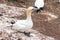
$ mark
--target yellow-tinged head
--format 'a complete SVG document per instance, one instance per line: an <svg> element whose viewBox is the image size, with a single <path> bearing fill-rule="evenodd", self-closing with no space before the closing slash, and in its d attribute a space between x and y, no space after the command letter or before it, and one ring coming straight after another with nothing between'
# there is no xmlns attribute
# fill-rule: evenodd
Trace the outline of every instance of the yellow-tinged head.
<svg viewBox="0 0 60 40"><path fill-rule="evenodd" d="M28 17L29 14L30 16L32 12L36 10L35 9L34 7L28 7L26 11Z"/></svg>

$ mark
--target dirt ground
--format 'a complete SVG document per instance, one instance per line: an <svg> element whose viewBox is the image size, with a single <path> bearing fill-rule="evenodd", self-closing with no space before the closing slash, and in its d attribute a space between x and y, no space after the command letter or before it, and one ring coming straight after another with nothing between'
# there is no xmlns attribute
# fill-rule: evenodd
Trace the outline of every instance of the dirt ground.
<svg viewBox="0 0 60 40"><path fill-rule="evenodd" d="M58 18L49 22L48 21L44 21L46 17L44 15L41 15L41 12L39 12L40 14L38 14L36 12L32 14L34 25L33 29L38 30L40 33L47 35L47 36L50 36L56 38L56 40L60 40L60 4L57 3L57 2L53 2L53 1L47 1L47 0L45 1L45 6L44 9L42 10L43 13L45 11L45 12L51 12L58 16ZM4 2L10 4L10 5L18 6L18 7L29 7L29 6L34 6L34 0L17 1L17 2L11 3L11 2ZM23 4L21 5L21 4ZM23 18L25 18L23 17ZM2 2L2 1L1 1ZM17 3L18 2L18 3ZM23 6L22 6L23 5Z"/></svg>

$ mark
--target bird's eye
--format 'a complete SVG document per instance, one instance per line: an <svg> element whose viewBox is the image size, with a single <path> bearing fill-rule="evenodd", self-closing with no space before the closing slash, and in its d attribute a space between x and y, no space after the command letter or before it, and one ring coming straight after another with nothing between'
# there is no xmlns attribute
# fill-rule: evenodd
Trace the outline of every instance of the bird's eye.
<svg viewBox="0 0 60 40"><path fill-rule="evenodd" d="M35 11L35 9L32 9L32 11Z"/></svg>

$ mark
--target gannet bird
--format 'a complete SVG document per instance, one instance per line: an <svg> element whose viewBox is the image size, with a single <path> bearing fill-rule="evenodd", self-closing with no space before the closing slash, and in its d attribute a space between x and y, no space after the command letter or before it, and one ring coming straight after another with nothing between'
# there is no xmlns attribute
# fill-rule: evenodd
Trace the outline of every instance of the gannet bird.
<svg viewBox="0 0 60 40"><path fill-rule="evenodd" d="M35 9L34 7L30 7L28 8L27 8L26 12L27 18L24 20L18 20L15 22L10 22L13 24L12 29L20 31L27 31L33 27L33 22L31 17L31 13L36 10ZM23 32L26 34L28 33Z"/></svg>
<svg viewBox="0 0 60 40"><path fill-rule="evenodd" d="M58 0L58 3L60 3L60 0Z"/></svg>
<svg viewBox="0 0 60 40"><path fill-rule="evenodd" d="M35 3L35 8L37 8L37 12L41 9L43 9L44 5L44 0L36 0Z"/></svg>

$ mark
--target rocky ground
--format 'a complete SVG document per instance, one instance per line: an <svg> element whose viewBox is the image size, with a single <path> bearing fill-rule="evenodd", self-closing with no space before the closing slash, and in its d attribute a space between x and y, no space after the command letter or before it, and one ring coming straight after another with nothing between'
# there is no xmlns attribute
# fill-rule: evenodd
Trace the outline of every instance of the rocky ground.
<svg viewBox="0 0 60 40"><path fill-rule="evenodd" d="M42 37L42 40L60 40L60 4L57 3L57 2L53 2L53 1L47 1L47 0L45 1L45 6L44 9L41 12L39 12L39 14L38 14L35 12L32 14L32 17L34 24L33 28L34 30L40 31L36 33L39 33L40 32L41 34L38 34L38 35L41 35L42 34L42 36L38 36L38 38L41 38ZM6 7L6 9L4 8L6 5L4 7L1 8L1 7L0 8L1 10L0 10L0 13L3 13L5 15L5 17L16 18L18 19L19 18L19 19L25 19L26 18L26 15L24 14L25 12L24 11L26 8L30 6L34 6L33 2L34 3L34 0L27 0L20 2L17 3L17 2L12 2L10 1L10 2L4 1L4 0L3 1L0 1L2 3L9 5ZM21 7L24 7L22 8L23 11L22 12L24 12L24 13L20 14L21 12L19 11L21 9ZM51 15L54 15L55 17L51 17ZM11 15L10 12L14 15ZM20 15L18 15L19 13ZM50 39L52 37L52 39ZM33 38L31 40L33 40ZM36 32L36 31L33 31ZM40 40L40 39L37 39ZM20 8L18 9L18 8ZM18 11L16 12L16 11ZM7 14L7 13L9 13ZM15 13L17 13L15 14ZM48 14L50 14L48 15ZM4 33L4 31L3 32ZM4 34L4 35L6 35ZM46 37L46 36L48 36ZM28 38L28 39L30 39ZM11 40L9 39L9 40ZM3 1L4 1L4 2ZM11 6L12 6L12 7ZM10 7L11 7L11 8ZM3 11L3 12L2 11ZM4 11L5 11L5 12ZM5 14L4 13L5 13ZM14 14L15 14L15 15ZM16 15L17 14L17 15ZM10 15L10 16L9 16ZM34 33L35 34L35 33ZM9 34L8 34L9 35ZM15 34L14 35L15 35ZM2 35L1 35L2 36ZM43 37L42 36L43 36ZM49 37L49 38L48 38ZM17 38L18 39L18 38ZM23 38L22 38L23 39ZM48 39L47 38L48 38Z"/></svg>

